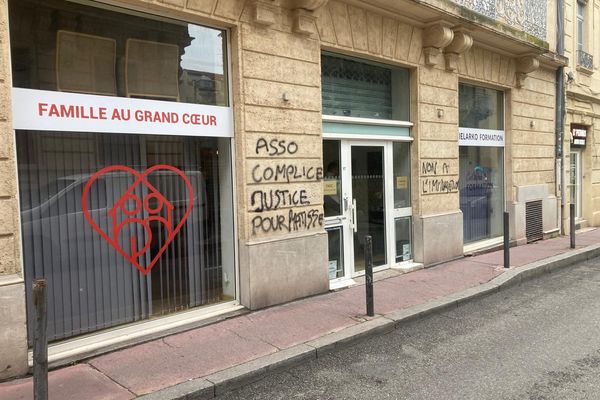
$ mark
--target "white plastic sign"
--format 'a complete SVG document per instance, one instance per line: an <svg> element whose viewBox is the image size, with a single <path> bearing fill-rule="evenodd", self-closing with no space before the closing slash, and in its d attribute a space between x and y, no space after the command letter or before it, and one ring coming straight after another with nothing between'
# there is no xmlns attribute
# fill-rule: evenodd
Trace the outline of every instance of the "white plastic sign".
<svg viewBox="0 0 600 400"><path fill-rule="evenodd" d="M128 133L198 136L233 137L233 115L230 107L213 106L163 101L49 91L19 88L12 88L13 129L56 131Z"/></svg>
<svg viewBox="0 0 600 400"><path fill-rule="evenodd" d="M480 129L459 127L459 146L473 146L496 147L505 147L505 132L502 130Z"/></svg>

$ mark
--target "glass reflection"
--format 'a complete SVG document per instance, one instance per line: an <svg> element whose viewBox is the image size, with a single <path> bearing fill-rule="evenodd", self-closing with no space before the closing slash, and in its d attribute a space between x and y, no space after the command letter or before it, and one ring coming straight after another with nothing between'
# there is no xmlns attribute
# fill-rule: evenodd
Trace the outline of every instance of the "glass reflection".
<svg viewBox="0 0 600 400"><path fill-rule="evenodd" d="M396 218L395 221L396 252L396 262L400 262L407 261L412 259L411 236L411 217L405 217L401 218Z"/></svg>
<svg viewBox="0 0 600 400"><path fill-rule="evenodd" d="M172 20L161 19L112 7L96 7L59 0L21 0L9 2L10 35L13 87L151 99L224 106L228 105L226 31Z"/></svg>
<svg viewBox="0 0 600 400"><path fill-rule="evenodd" d="M324 202L324 213L325 217L337 216L343 214L341 197L342 187L340 172L340 140L323 140L323 152L324 180L323 184Z"/></svg>
<svg viewBox="0 0 600 400"><path fill-rule="evenodd" d="M343 246L342 235L342 227L334 227L336 228L327 229L328 237L328 247L329 251L328 262L328 269L329 279L343 278L344 274Z"/></svg>

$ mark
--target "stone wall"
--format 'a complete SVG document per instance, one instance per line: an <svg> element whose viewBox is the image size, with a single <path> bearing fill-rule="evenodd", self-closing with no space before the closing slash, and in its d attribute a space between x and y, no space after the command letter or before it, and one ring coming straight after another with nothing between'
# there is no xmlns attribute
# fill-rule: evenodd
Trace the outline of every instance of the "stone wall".
<svg viewBox="0 0 600 400"><path fill-rule="evenodd" d="M15 140L11 125L11 96L10 53L8 28L7 1L0 1L0 49L0 176L0 275L6 275L21 274L22 268L19 258L20 250L18 227L19 223L18 217L17 192Z"/></svg>
<svg viewBox="0 0 600 400"><path fill-rule="evenodd" d="M323 228L322 189L323 168L322 162L320 63L320 44L315 37L294 33L289 12L282 10L281 23L275 22L271 27L262 27L249 21L242 20L239 30L240 40L240 76L243 80L239 96L241 117L236 120L236 140L238 144L238 192L245 196L238 201L240 217L240 275L242 304L252 309L259 308L322 292L328 290L327 264L327 243Z"/></svg>
<svg viewBox="0 0 600 400"><path fill-rule="evenodd" d="M6 0L0 0L0 322L0 379L24 373L27 367L26 317L25 312L25 298L20 251L19 219L17 193L16 156L14 132L11 125L11 91L12 83L10 69L10 53L8 23L8 9Z"/></svg>

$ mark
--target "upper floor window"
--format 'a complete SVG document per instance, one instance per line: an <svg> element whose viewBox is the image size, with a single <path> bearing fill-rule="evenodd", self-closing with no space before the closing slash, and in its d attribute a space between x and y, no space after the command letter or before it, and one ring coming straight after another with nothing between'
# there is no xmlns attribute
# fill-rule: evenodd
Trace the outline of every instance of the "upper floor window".
<svg viewBox="0 0 600 400"><path fill-rule="evenodd" d="M585 51L585 22L586 0L577 0L576 25L577 32L576 33L577 47L575 48L579 51Z"/></svg>
<svg viewBox="0 0 600 400"><path fill-rule="evenodd" d="M586 24L587 4L587 0L577 0L576 5L576 62L578 67L582 67L589 71L593 71L593 56L585 50L590 46L587 42L587 28Z"/></svg>
<svg viewBox="0 0 600 400"><path fill-rule="evenodd" d="M321 59L322 65L322 90L323 114L339 116L409 121L409 69L401 68L352 58L339 55L323 54Z"/></svg>

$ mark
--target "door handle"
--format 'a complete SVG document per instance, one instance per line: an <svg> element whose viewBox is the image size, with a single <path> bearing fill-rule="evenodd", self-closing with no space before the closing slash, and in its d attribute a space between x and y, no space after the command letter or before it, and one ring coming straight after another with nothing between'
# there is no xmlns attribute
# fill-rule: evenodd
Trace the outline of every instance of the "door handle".
<svg viewBox="0 0 600 400"><path fill-rule="evenodd" d="M356 219L357 221L356 212L356 199L353 199L352 204L352 221L353 229L354 233L357 233L357 224Z"/></svg>

